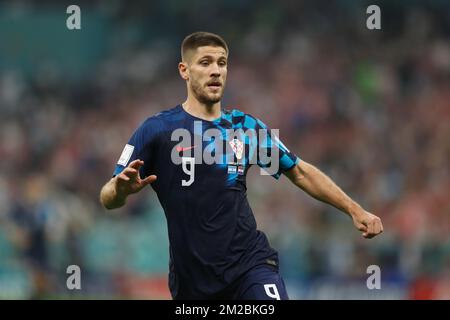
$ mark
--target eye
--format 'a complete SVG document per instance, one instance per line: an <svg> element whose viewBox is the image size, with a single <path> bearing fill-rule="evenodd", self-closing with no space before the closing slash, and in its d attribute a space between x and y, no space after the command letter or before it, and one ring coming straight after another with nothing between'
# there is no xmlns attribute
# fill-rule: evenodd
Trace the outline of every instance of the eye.
<svg viewBox="0 0 450 320"><path fill-rule="evenodd" d="M200 64L203 66L208 66L209 65L208 61L204 60L205 61L201 61Z"/></svg>
<svg viewBox="0 0 450 320"><path fill-rule="evenodd" d="M219 64L221 66L226 66L227 65L226 61L220 61Z"/></svg>

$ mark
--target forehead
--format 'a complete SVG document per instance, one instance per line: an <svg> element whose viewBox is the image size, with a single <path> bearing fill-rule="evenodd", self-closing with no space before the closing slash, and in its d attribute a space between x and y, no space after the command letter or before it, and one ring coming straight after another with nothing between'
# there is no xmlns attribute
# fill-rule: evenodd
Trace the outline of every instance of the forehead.
<svg viewBox="0 0 450 320"><path fill-rule="evenodd" d="M216 58L225 57L226 59L227 55L226 51L224 48L217 46L202 46L197 48L194 52L193 57L194 59L198 59L205 56L212 56Z"/></svg>

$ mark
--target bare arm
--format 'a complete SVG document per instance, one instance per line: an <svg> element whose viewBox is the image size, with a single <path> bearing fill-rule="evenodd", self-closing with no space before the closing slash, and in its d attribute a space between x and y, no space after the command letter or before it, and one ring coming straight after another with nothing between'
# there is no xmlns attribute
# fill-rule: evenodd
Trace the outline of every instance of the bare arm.
<svg viewBox="0 0 450 320"><path fill-rule="evenodd" d="M138 159L133 161L118 175L108 181L102 188L100 194L100 201L106 209L113 209L121 207L125 205L127 197L131 194L138 192L147 185L155 181L157 177L155 175L151 175L144 179L141 179L139 175L139 168L145 163Z"/></svg>
<svg viewBox="0 0 450 320"><path fill-rule="evenodd" d="M365 238L371 238L379 234L383 231L383 227L380 218L364 210L359 204L354 201L346 194L326 175L314 166L304 161L300 161L297 165L284 174L296 185L311 196L323 202L330 204L350 216L353 220L354 225L358 230L362 231Z"/></svg>

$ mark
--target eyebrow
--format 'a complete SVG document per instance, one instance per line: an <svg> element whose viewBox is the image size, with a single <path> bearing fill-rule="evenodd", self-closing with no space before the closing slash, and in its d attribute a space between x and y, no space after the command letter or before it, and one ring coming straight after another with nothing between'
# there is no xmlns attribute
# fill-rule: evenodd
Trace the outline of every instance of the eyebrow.
<svg viewBox="0 0 450 320"><path fill-rule="evenodd" d="M212 60L215 58L211 55L203 55L205 56L201 56L200 59L199 57L197 61L199 61L203 59L207 59ZM221 56L216 60L227 60L227 57L225 56Z"/></svg>

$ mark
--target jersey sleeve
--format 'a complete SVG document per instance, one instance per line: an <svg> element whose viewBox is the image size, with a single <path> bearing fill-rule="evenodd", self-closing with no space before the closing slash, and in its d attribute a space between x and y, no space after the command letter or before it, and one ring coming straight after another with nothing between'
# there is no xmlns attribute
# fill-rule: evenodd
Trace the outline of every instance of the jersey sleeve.
<svg viewBox="0 0 450 320"><path fill-rule="evenodd" d="M281 174L289 170L299 163L300 159L299 157L288 149L279 138L277 130L270 129L260 120L255 118L256 122L258 147L257 158L257 162L258 166L265 170L267 174L272 176L277 180L281 175Z"/></svg>
<svg viewBox="0 0 450 320"><path fill-rule="evenodd" d="M113 177L121 173L128 164L137 159L143 160L144 164L140 169L140 175L142 179L149 175L149 167L152 162L152 158L154 155L155 145L157 141L157 137L161 126L158 119L154 117L150 117L137 128L125 146L117 162L113 173Z"/></svg>

